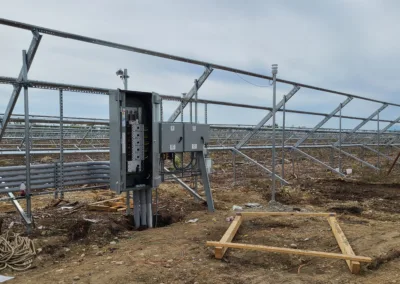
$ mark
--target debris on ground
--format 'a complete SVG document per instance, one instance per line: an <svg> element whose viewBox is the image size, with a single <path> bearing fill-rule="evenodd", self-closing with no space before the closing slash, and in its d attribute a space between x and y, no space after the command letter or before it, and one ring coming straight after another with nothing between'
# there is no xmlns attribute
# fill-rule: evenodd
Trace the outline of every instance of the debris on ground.
<svg viewBox="0 0 400 284"><path fill-rule="evenodd" d="M97 223L101 221L99 220L93 219L83 218L83 220L93 223Z"/></svg>
<svg viewBox="0 0 400 284"><path fill-rule="evenodd" d="M235 205L233 205L232 210L234 211L243 210L243 207Z"/></svg>
<svg viewBox="0 0 400 284"><path fill-rule="evenodd" d="M234 216L230 216L226 218L227 223L228 222L232 222L233 221L235 217Z"/></svg>
<svg viewBox="0 0 400 284"><path fill-rule="evenodd" d="M195 223L200 219L196 218L195 219L191 219L185 222L186 223Z"/></svg>
<svg viewBox="0 0 400 284"><path fill-rule="evenodd" d="M2 283L12 279L14 279L14 277L7 276L1 275L0 276L0 283Z"/></svg>
<svg viewBox="0 0 400 284"><path fill-rule="evenodd" d="M246 207L253 208L261 208L262 206L261 204L257 203L248 203L244 204Z"/></svg>

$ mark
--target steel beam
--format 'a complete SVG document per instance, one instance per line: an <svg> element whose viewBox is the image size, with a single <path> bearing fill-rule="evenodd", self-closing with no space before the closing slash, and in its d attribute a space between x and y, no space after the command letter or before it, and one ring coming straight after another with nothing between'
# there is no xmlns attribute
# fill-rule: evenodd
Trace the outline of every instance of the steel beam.
<svg viewBox="0 0 400 284"><path fill-rule="evenodd" d="M261 168L265 171L271 176L273 175L272 171L267 168L259 163L255 160L246 155L240 151L233 147L229 149L233 151L232 152L236 153L242 156L254 164ZM276 174L275 173L276 178L286 185L290 183L289 182L285 180Z"/></svg>
<svg viewBox="0 0 400 284"><path fill-rule="evenodd" d="M180 185L192 195L196 198L205 202L207 201L202 197L195 191L179 178L176 175L172 174L173 179L177 181ZM164 169L166 172L170 172L165 166Z"/></svg>
<svg viewBox="0 0 400 284"><path fill-rule="evenodd" d="M353 155L352 154L342 150L334 146L332 146L332 148L338 151L339 151L345 155L360 162L361 163L375 170L379 170L380 169L367 162Z"/></svg>
<svg viewBox="0 0 400 284"><path fill-rule="evenodd" d="M379 151L372 148L368 146L364 145L362 145L362 147L375 153L389 160L393 160L394 159L380 152Z"/></svg>
<svg viewBox="0 0 400 284"><path fill-rule="evenodd" d="M86 132L79 142L77 146L79 147L83 141L87 136L90 131L92 130L93 126L90 126L87 130Z"/></svg>
<svg viewBox="0 0 400 284"><path fill-rule="evenodd" d="M270 111L254 128L254 129L245 136L234 148L239 149L251 139L267 121L273 117L273 111ZM298 86L294 86L292 90L286 95L286 103L292 96L293 98L294 94L301 88ZM285 98L283 98L276 106L276 111L281 109L282 107L285 103Z"/></svg>
<svg viewBox="0 0 400 284"><path fill-rule="evenodd" d="M385 132L391 127L397 123L399 123L400 121L400 117L398 117L398 118L393 121L392 121L385 127L380 131L380 135L381 134ZM382 122L384 122L384 120L379 120Z"/></svg>
<svg viewBox="0 0 400 284"><path fill-rule="evenodd" d="M0 135L0 141L3 136L6 128L9 121L14 108L17 101L22 88L22 85L15 85L14 88L10 98L9 102L5 111L1 122ZM28 72L35 56L37 50L42 37L42 36L37 33L38 32L33 32L33 37L30 46L28 50L26 64L27 62L27 72ZM23 78L23 66L18 77L18 81L21 82Z"/></svg>
<svg viewBox="0 0 400 284"><path fill-rule="evenodd" d="M28 216L27 215L12 192L9 192L7 193L11 200L17 211L20 215L26 224L26 225L30 226L32 223L31 218Z"/></svg>
<svg viewBox="0 0 400 284"><path fill-rule="evenodd" d="M387 104L383 104L383 105L368 117L364 120L348 133L343 135L342 139L341 140L342 143L354 133L357 131L367 123L374 117L380 113L382 111L389 105ZM332 145L337 146L340 142L339 140Z"/></svg>
<svg viewBox="0 0 400 284"><path fill-rule="evenodd" d="M57 37L66 38L70 39L108 47L127 51L139 53L162 58L202 66L221 70L268 80L272 80L271 76L256 73L209 62L197 60L150 50L136 47L88 37L47 28L16 21L0 18L0 24L26 30L35 31ZM361 99L374 102L385 103L385 102L374 99L366 98L348 93L342 92L296 82L277 78L276 82L288 84L324 92L355 98ZM400 104L388 103L390 105L396 106L400 107Z"/></svg>
<svg viewBox="0 0 400 284"><path fill-rule="evenodd" d="M292 149L296 151L310 159L319 164L338 174L343 177L345 177L346 176L342 173L338 171L326 164L312 156L306 153L295 147L292 147Z"/></svg>
<svg viewBox="0 0 400 284"><path fill-rule="evenodd" d="M352 97L349 97L335 109L320 122L309 132L302 138L298 140L294 146L294 148L297 148L301 144L323 125L339 111L352 100Z"/></svg>
<svg viewBox="0 0 400 284"><path fill-rule="evenodd" d="M168 122L173 122L178 118L180 114L182 109L184 109L192 98L194 97L198 90L203 84L207 79L212 72L213 70L212 68L206 67L203 73L198 80L190 90L190 91L183 96L182 101L175 111L173 113L168 120Z"/></svg>
<svg viewBox="0 0 400 284"><path fill-rule="evenodd" d="M28 80L28 84L30 88L34 88L56 90L62 89L65 91L97 94L108 95L110 89L101 88L89 86L76 85L59 83L55 82L51 82L35 80ZM235 103L224 101L208 100L202 99L198 99L197 102L199 103L217 105L231 106L233 107L266 110L272 111L271 107L243 104ZM309 115L322 116L328 116L324 113L307 111L288 109L286 109L286 112ZM20 83L17 78L0 76L0 83L5 84L19 85ZM160 94L160 97L164 100L168 100L181 102L183 98L176 96L166 95ZM364 120L364 117L348 116L342 116L343 119L347 119ZM400 122L400 117L394 121L381 119L380 122L387 122L392 124L388 128L396 123ZM339 117L339 115L334 115L331 117ZM371 121L377 121L377 119L371 119ZM386 103L389 105L393 105L394 104Z"/></svg>

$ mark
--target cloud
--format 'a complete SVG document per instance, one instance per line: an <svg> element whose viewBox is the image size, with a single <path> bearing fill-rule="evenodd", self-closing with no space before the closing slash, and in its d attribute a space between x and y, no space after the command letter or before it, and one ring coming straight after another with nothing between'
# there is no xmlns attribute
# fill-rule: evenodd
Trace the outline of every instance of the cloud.
<svg viewBox="0 0 400 284"><path fill-rule="evenodd" d="M400 103L398 95L400 84L396 76L399 72L400 40L397 35L400 25L397 14L400 4L396 1L340 1L324 2L311 0L299 1L209 1L194 2L184 1L95 1L79 1L57 2L46 0L30 1L16 0L2 4L1 17L121 43L268 74L272 63L279 63L278 77L379 99ZM203 67L128 52L44 35L28 77L35 79L111 88L123 87L115 72L118 68L128 68L130 76L129 85L131 89L159 92L165 94L178 95L189 90L193 84L193 80L201 75ZM199 92L201 98L268 106L272 105L272 88L259 88L245 82L235 74L215 70ZM21 50L28 48L32 36L29 32L8 27L0 26L1 41L7 43L0 46L0 75L17 77L21 66ZM108 117L108 98L101 96L65 93L65 113L70 116ZM330 113L345 97L302 89L288 103L287 108ZM209 123L219 123L256 124L267 112L248 110L216 106L209 106ZM32 90L31 113L56 115L58 106L58 92ZM379 104L354 100L343 109L343 114L366 117L379 108ZM322 117L298 115L288 115L288 125L301 125L313 127ZM6 108L11 88L0 85L0 113ZM394 118L398 117L398 108L392 107L381 113L387 117ZM292 88L278 84L277 101ZM246 80L259 85L268 85L269 81L243 76ZM166 104L165 113L166 117L173 112L174 103ZM352 127L358 122L344 120L344 127ZM15 111L21 113L23 109L21 98Z"/></svg>

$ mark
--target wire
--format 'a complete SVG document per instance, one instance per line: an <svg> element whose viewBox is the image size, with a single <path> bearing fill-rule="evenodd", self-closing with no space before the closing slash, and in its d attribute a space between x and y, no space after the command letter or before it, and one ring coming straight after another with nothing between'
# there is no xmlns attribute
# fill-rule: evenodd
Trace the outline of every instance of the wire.
<svg viewBox="0 0 400 284"><path fill-rule="evenodd" d="M36 254L35 246L32 240L27 237L22 237L15 233L11 233L7 232L0 236L0 271L8 267L16 271L23 271L28 269L32 266L33 259Z"/></svg>
<svg viewBox="0 0 400 284"><path fill-rule="evenodd" d="M271 86L272 84L272 83L269 79L270 84L269 82L269 85L261 85L255 84L247 80L241 76L237 73L235 71L235 73L239 78L248 83L254 86L259 87L266 88Z"/></svg>

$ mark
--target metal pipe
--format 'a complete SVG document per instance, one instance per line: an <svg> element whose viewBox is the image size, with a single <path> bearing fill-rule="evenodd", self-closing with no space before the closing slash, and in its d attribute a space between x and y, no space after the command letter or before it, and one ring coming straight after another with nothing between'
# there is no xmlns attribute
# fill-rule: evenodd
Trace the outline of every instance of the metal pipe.
<svg viewBox="0 0 400 284"><path fill-rule="evenodd" d="M275 150L276 138L276 132L275 134L276 122L276 76L278 72L278 66L279 65L276 64L272 65L273 85L273 97L272 124L272 172L272 176L271 197L271 201L276 201L276 191L275 176L276 172L275 165L275 156L276 148Z"/></svg>
<svg viewBox="0 0 400 284"><path fill-rule="evenodd" d="M90 93L108 95L110 89L101 88L86 86L65 84L59 83L49 82L34 80L28 80L29 87L33 88L52 89L56 90L61 88L65 91L75 92ZM271 111L273 109L271 107L267 107L235 103L218 101L212 100L198 99L197 101L200 103L206 103L211 104L254 109L267 110ZM17 78L0 76L0 83L10 84L15 85L19 85L20 83ZM288 112L301 114L305 114L321 116L328 116L324 113L306 111L285 109ZM177 96L173 96L160 94L160 97L166 100L180 101L183 102L182 98ZM343 116L343 118L361 120L367 119L362 117L347 116ZM381 120L381 122L387 122L395 124L400 122L400 117L394 121L390 120ZM376 101L378 102L386 104L400 107L400 105L392 104L385 102ZM387 131L386 126L380 133ZM359 99L369 100L368 99L360 97ZM338 117L338 115L332 115L332 117ZM376 119L371 119L371 121L376 121Z"/></svg>
<svg viewBox="0 0 400 284"><path fill-rule="evenodd" d="M149 228L152 228L153 226L153 221L152 204L152 188L144 190L146 191L147 213L147 223Z"/></svg>
<svg viewBox="0 0 400 284"><path fill-rule="evenodd" d="M65 38L113 48L139 53L162 58L193 64L235 73L269 80L273 79L272 77L239 69L204 61L197 60L150 50L131 46L125 45L103 40L83 36L38 26L6 19L0 17L0 24L13 27L37 32L53 36ZM386 103L375 99L366 98L348 93L336 91L296 82L282 79L277 79L277 82L294 85L306 88L324 92L356 98L374 102ZM388 103L389 105L400 106L399 104Z"/></svg>
<svg viewBox="0 0 400 284"><path fill-rule="evenodd" d="M378 111L377 118L377 135L378 149L378 153L380 152L380 128L379 121L380 115ZM377 167L380 168L380 155L378 154L377 156L377 160L378 162Z"/></svg>
<svg viewBox="0 0 400 284"><path fill-rule="evenodd" d="M143 189L138 191L140 196L140 218L141 226L147 226L147 211L146 194L145 189Z"/></svg>
<svg viewBox="0 0 400 284"><path fill-rule="evenodd" d="M285 151L284 153L285 147L285 111L286 99L286 95L284 95L284 103L282 109L283 107L282 125L282 149L281 147L282 155L282 171L281 176L284 180L285 171L284 166L285 168Z"/></svg>
<svg viewBox="0 0 400 284"><path fill-rule="evenodd" d="M339 152L338 163L339 172L342 172L341 155L342 135L342 103L340 104L339 121Z"/></svg>
<svg viewBox="0 0 400 284"><path fill-rule="evenodd" d="M64 197L64 191L63 193L64 185L63 186L64 178L63 173L64 167L64 139L63 118L63 91L61 88L59 91L59 98L60 118L60 165L59 169L60 171L60 175L58 191L60 192L60 198L63 199Z"/></svg>
<svg viewBox="0 0 400 284"><path fill-rule="evenodd" d="M26 215L29 220L33 219L32 218L31 209L31 192L30 169L30 138L29 115L29 107L28 86L24 84L24 101L25 123L25 137L26 143L25 151L26 173L26 190L25 194L26 198ZM23 81L25 82L28 78L27 79L28 69L28 60L26 50L23 50L22 54L23 64ZM30 233L31 227L27 226L28 233Z"/></svg>
<svg viewBox="0 0 400 284"><path fill-rule="evenodd" d="M138 190L134 190L133 192L134 208L134 217L135 227L136 229L140 227L140 212L141 202L140 195Z"/></svg>

